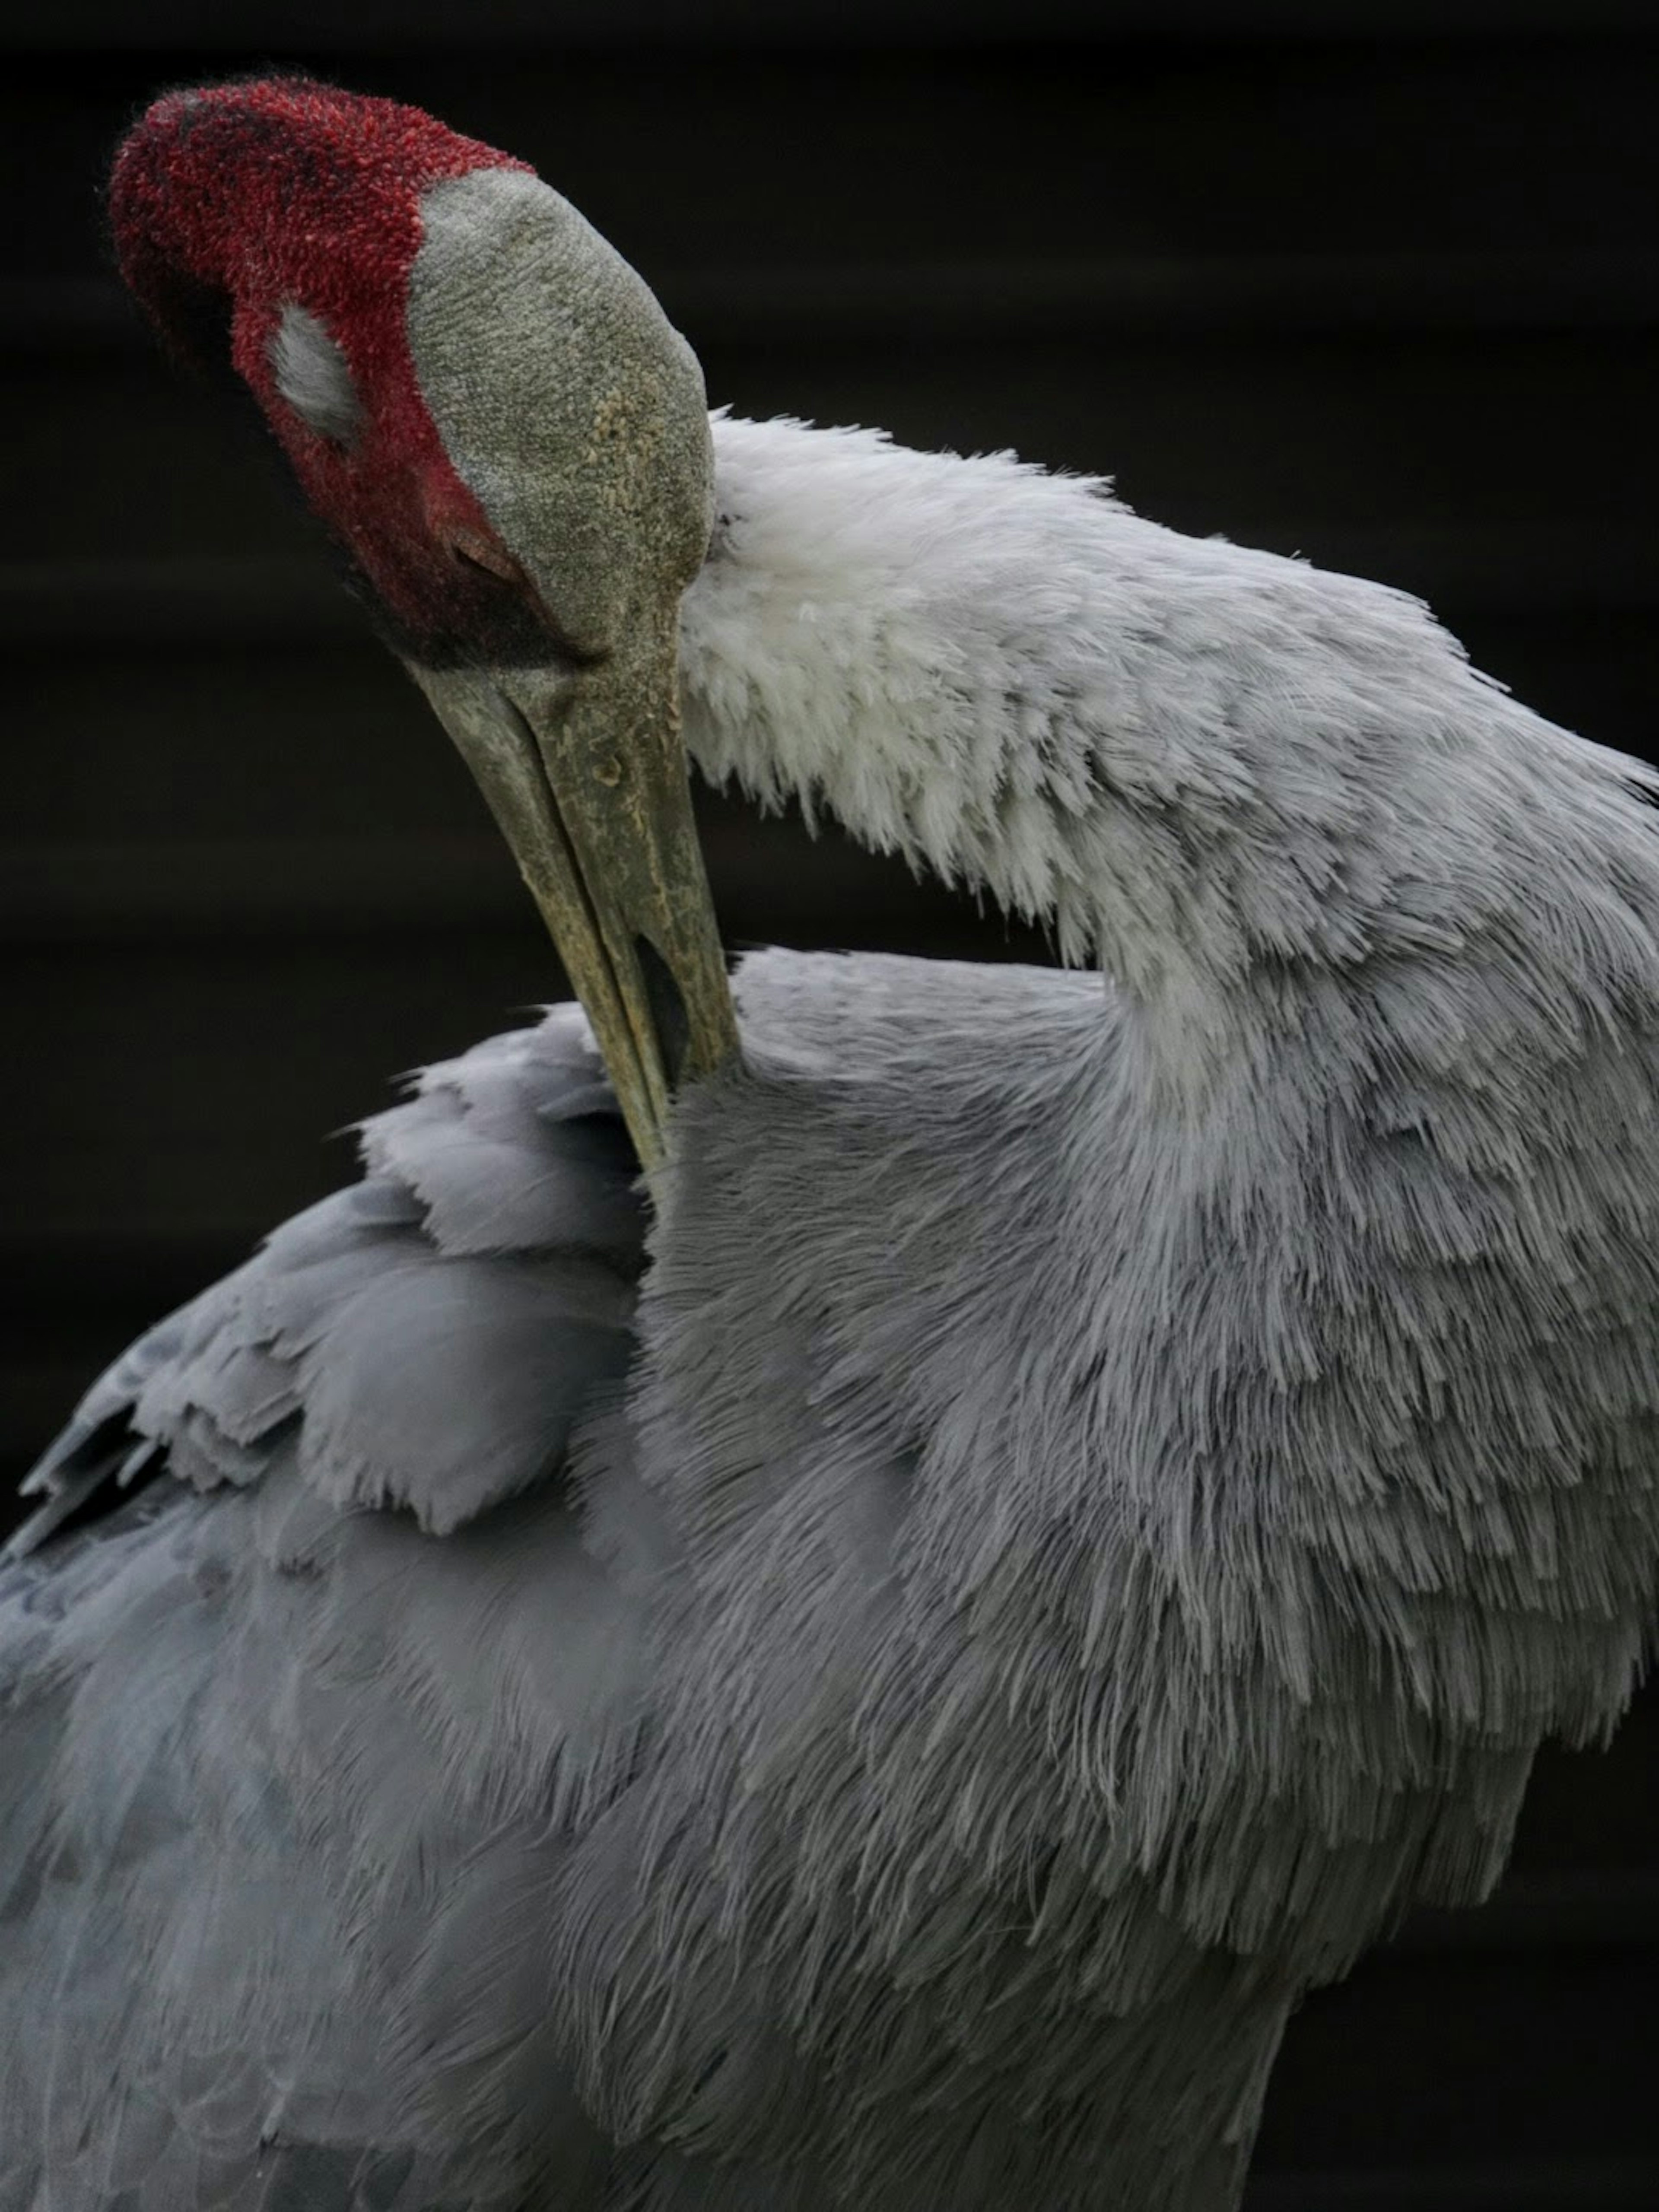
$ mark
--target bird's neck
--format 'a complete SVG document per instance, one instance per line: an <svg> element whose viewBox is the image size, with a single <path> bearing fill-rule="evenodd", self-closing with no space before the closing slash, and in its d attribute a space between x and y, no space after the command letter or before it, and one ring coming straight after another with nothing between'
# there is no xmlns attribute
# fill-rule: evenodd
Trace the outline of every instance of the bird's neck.
<svg viewBox="0 0 1659 2212"><path fill-rule="evenodd" d="M874 434L715 419L717 521L708 562L684 601L683 672L688 745L704 773L760 800L833 814L854 836L1048 926L1063 959L1101 965L1180 1060L1307 1015L1306 1002L1378 958L1461 933L1493 893L1480 840L1500 787L1528 774L1515 727L1543 728L1480 678L1418 603L1386 588L1215 540L1196 541L1134 517L1100 483L1051 476L1000 455L969 459L909 452ZM1448 799L1471 806L1461 824L1448 818Z"/></svg>

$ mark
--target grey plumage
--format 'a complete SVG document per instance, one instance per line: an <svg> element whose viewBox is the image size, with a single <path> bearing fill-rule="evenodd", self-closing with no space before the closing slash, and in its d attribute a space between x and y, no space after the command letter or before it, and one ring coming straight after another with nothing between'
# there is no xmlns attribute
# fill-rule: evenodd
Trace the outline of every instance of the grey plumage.
<svg viewBox="0 0 1659 2212"><path fill-rule="evenodd" d="M624 1371L642 1234L631 1158L581 1023L568 1009L425 1075L415 1096L364 1128L365 1181L285 1225L251 1263L142 1340L88 1396L79 1425L97 1439L126 1421L166 1446L170 1480L56 1555L32 1556L50 1520L24 1528L0 1583L5 1785L0 1793L0 2204L68 2204L430 2206L446 2200L413 2113L392 2125L399 2035L418 2042L449 2001L422 1958L434 1882L464 1890L470 1854L517 1846L624 1765L639 1664L633 1614L575 1541L564 1448L574 1416L602 1404ZM479 2166L475 2151L452 2184L456 2205L521 2202L516 2160ZM581 2127L555 2130L561 2160L571 2159ZM597 1713L610 1705L619 1725L594 1743ZM101 1449L112 1476L125 1445Z"/></svg>
<svg viewBox="0 0 1659 2212"><path fill-rule="evenodd" d="M637 1328L643 1356L625 1412L583 1331L627 1318L641 1240L577 1017L481 1047L364 1132L369 1180L300 1219L88 1400L94 1422L128 1396L203 1497L151 1490L117 1522L12 1570L5 1595L5 2205L340 2205L690 2206L1215 2205L1231 2201L1285 2011L1417 1898L1471 1900L1495 1877L1538 1738L1604 1729L1626 1697L1650 1597L1654 1522L1645 1338L1608 1314L1652 1196L1621 1168L1654 1071L1642 1030L1609 1042L1601 1113L1543 1062L1521 1074L1534 1112L1503 1126L1517 1207L1481 1207L1495 1182L1398 1127L1330 1182L1257 1157L1263 1126L1221 1116L1216 1176L1152 1201L1132 1035L1097 977L770 953L739 975L748 1068L688 1097ZM447 1420L405 1432L394 1486L330 1403L323 1448L309 1438L313 1390L422 1279L483 1268L501 1310L556 1315L539 1409L473 1389L489 1334L427 1344ZM1288 1148L1340 1145L1325 1085L1306 1085ZM576 1374L592 1413L573 1467L548 1460ZM1540 1210L1550 1189L1576 1193L1571 1237ZM1119 1295L1079 1303L1106 1255Z"/></svg>
<svg viewBox="0 0 1659 2212"><path fill-rule="evenodd" d="M313 493L422 631L398 634L520 848L532 888L585 944L640 1130L671 1132L647 1212L587 1027L569 1010L437 1070L363 1132L364 1175L118 1362L45 1466L40 1508L0 1587L0 2205L5 2212L1227 2212L1287 2011L1418 1901L1474 1902L1501 1869L1535 1747L1611 1729L1645 1656L1659 1554L1659 834L1652 774L1527 714L1401 595L1139 521L1097 485L786 424L702 423L694 365L637 282L546 188L473 152L451 165L409 299L354 338L360 374L424 365L434 434L483 501L455 535L355 507L343 461L291 445ZM659 1125L645 1063L656 1017L624 1003L653 885L595 825L674 821L678 696L692 757L759 796L829 806L854 834L1047 918L1081 975L767 952L740 969L741 1062L712 1053ZM349 173L308 157L346 126L391 143L380 107L292 84L234 88L164 101L128 146L131 267L207 252L172 156L195 147L318 191ZM154 1479L100 1527L61 1526L125 1472ZM225 279L256 318L283 225ZM532 588L566 645L534 662L525 642ZM374 179L418 232L419 194L394 166Z"/></svg>

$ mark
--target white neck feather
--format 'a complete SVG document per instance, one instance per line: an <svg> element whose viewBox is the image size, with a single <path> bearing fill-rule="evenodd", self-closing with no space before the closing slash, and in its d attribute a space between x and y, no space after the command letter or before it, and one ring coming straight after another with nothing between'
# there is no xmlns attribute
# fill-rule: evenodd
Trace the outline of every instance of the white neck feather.
<svg viewBox="0 0 1659 2212"><path fill-rule="evenodd" d="M1226 1018L1243 1002L1282 1003L1303 972L1328 983L1381 953L1418 954L1482 925L1528 866L1559 874L1560 823L1578 793L1590 842L1605 830L1607 792L1628 766L1540 722L1475 672L1419 603L1389 588L1215 540L1194 540L1133 516L1097 481L1053 476L1002 454L967 459L902 449L879 434L716 417L716 531L708 564L684 600L683 664L688 746L703 772L761 800L828 809L860 841L990 893L1009 910L1046 923L1067 962L1097 962L1141 1004ZM1554 820L1540 823L1528 799L1543 787Z"/></svg>

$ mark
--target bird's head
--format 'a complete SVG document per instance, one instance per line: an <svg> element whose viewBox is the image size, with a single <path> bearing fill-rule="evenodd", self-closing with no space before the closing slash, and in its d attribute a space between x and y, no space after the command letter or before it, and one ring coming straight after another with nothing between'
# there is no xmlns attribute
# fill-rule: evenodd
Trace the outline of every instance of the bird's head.
<svg viewBox="0 0 1659 2212"><path fill-rule="evenodd" d="M169 94L152 106L118 149L110 209L123 276L174 349L196 361L224 356L257 398L307 498L344 555L382 632L416 678L483 786L585 1001L646 1164L662 1158L664 1117L676 1081L714 1067L736 1050L735 1026L687 792L676 681L679 598L704 557L712 514L712 452L701 371L643 283L568 204L524 166L409 107L297 79L267 79Z"/></svg>

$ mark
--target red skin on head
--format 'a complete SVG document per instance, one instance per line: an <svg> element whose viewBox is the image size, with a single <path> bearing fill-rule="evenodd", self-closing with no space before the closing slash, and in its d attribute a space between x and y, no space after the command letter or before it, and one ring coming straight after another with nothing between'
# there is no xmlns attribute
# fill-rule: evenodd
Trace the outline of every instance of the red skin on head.
<svg viewBox="0 0 1659 2212"><path fill-rule="evenodd" d="M199 356L204 309L228 309L230 362L258 398L311 503L347 547L405 638L455 651L489 628L489 582L454 558L454 543L495 547L494 528L446 454L415 377L406 338L407 283L421 240L420 197L429 185L483 168L527 171L527 165L456 133L417 109L292 77L236 83L169 94L155 103L118 149L109 206L122 275L175 349ZM284 303L295 301L322 322L345 356L363 413L361 431L349 453L310 427L277 392L270 350Z"/></svg>

